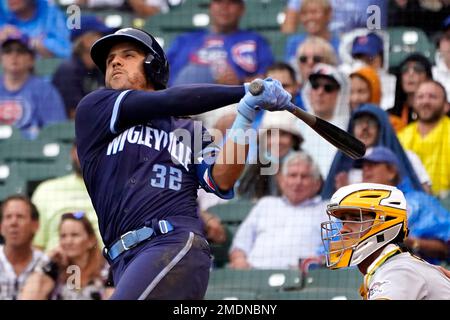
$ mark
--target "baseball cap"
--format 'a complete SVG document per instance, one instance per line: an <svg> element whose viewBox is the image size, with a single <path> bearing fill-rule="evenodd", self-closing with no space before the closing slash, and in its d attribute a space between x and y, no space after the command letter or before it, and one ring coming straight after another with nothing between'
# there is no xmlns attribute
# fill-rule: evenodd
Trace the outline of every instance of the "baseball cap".
<svg viewBox="0 0 450 320"><path fill-rule="evenodd" d="M383 52L383 40L377 34L373 33L369 33L369 34L356 37L353 42L352 46L352 50L351 54L353 56L361 54L373 57Z"/></svg>
<svg viewBox="0 0 450 320"><path fill-rule="evenodd" d="M393 165L397 168L400 168L400 163L397 157L393 151L386 147L382 146L378 146L371 148L367 149L366 154L361 158L355 161L354 168L361 168L364 162L369 161L367 162L380 163L385 163Z"/></svg>
<svg viewBox="0 0 450 320"><path fill-rule="evenodd" d="M34 49L33 49L31 44L31 40L27 34L19 33L15 34L10 35L2 42L1 47L3 50L9 43L14 42L16 42L22 45L28 51L33 54L35 53Z"/></svg>
<svg viewBox="0 0 450 320"><path fill-rule="evenodd" d="M319 63L314 66L312 71L309 77L309 81L313 81L316 79L320 77L325 77L329 78L335 81L340 87L342 82L343 82L342 77L338 70L333 66L327 64L321 63Z"/></svg>
<svg viewBox="0 0 450 320"><path fill-rule="evenodd" d="M100 18L94 15L81 15L80 22L80 28L74 28L71 30L70 39L72 41L78 37L88 32L97 32L103 35L109 34L110 33L114 33L118 29L108 27L104 24Z"/></svg>

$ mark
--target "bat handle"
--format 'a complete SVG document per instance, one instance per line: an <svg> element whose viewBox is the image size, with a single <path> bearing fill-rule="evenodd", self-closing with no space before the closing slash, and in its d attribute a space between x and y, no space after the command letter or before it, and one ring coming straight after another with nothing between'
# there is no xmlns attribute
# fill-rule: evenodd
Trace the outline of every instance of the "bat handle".
<svg viewBox="0 0 450 320"><path fill-rule="evenodd" d="M260 95L264 90L264 81L260 79L256 79L251 82L249 86L249 92L254 96Z"/></svg>

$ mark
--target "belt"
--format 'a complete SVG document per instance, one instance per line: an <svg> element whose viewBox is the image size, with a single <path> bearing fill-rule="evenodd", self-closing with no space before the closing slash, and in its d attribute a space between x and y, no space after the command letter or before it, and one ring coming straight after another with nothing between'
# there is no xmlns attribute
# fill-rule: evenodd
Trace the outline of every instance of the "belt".
<svg viewBox="0 0 450 320"><path fill-rule="evenodd" d="M126 251L136 246L140 243L151 238L156 235L161 234L166 234L174 229L172 225L166 220L160 220L157 225L157 229L145 226L141 228L127 232L120 237L109 249L105 247L104 249L104 253L111 261L117 258L121 254Z"/></svg>

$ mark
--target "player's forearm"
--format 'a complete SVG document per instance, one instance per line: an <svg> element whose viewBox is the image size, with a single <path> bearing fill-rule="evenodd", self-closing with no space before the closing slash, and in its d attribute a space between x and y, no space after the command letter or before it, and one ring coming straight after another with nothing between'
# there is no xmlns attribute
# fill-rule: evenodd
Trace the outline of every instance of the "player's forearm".
<svg viewBox="0 0 450 320"><path fill-rule="evenodd" d="M239 144L235 143L229 138L219 153L216 161L213 167L212 172L212 176L216 184L221 190L225 191L231 189L239 178L243 171L245 167L245 161L247 157L249 148L248 145Z"/></svg>
<svg viewBox="0 0 450 320"><path fill-rule="evenodd" d="M141 123L145 120L149 120L156 117L173 116L185 116L199 114L232 104L238 102L245 93L244 86L229 86L208 84L194 85L186 85L173 87L165 90L150 92L136 90L128 93L122 101L120 110L119 123L122 128Z"/></svg>

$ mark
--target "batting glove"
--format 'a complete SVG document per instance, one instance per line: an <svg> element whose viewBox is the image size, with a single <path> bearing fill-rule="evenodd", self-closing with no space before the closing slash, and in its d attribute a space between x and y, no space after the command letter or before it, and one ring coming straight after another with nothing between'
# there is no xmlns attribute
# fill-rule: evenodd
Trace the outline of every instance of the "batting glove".
<svg viewBox="0 0 450 320"><path fill-rule="evenodd" d="M254 109L258 107L264 108L269 111L278 111L287 110L291 111L295 107L290 103L292 96L288 92L284 90L280 82L271 78L267 78L263 81L264 89L259 95L253 96L249 91L247 86L245 86L246 93L242 100L243 100L243 103Z"/></svg>

